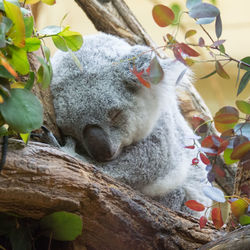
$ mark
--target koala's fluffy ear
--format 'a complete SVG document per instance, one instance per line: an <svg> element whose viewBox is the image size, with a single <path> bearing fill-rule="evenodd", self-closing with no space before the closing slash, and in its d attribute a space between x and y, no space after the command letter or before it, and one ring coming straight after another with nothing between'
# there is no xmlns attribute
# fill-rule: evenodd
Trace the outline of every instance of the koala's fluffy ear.
<svg viewBox="0 0 250 250"><path fill-rule="evenodd" d="M121 63L123 79L127 84L129 88L132 83L134 87L134 88L138 88L142 87L142 83L139 83L138 79L132 72L133 68L134 69L138 72L144 71L145 75L146 74L146 70L149 66L154 54L149 47L138 45L134 45L136 46L131 46L131 48L130 53L126 54L122 59L122 63Z"/></svg>

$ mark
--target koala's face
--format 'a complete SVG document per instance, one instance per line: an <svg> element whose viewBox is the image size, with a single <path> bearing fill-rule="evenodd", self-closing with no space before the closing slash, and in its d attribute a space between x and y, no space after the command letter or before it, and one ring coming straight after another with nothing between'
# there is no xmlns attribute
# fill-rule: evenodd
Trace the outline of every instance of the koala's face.
<svg viewBox="0 0 250 250"><path fill-rule="evenodd" d="M149 48L138 46L134 48L124 42L117 47L113 46L108 48L99 44L98 51L96 45L91 49L87 46L92 46L88 40L84 44L82 49L77 55L83 66L82 73L72 61L71 57L60 58L61 62L55 62L53 66L54 76L51 88L54 99L55 110L58 124L64 134L69 135L76 139L80 150L84 150L97 161L102 162L112 160L121 152L122 148L138 141L146 137L150 132L159 116L160 106L157 87L153 86L149 89L143 86L130 71L131 63L128 59L139 54ZM138 57L135 61L135 65L140 71L148 66L151 58L148 52L146 56ZM122 43L120 39L112 37L113 42L117 42Z"/></svg>

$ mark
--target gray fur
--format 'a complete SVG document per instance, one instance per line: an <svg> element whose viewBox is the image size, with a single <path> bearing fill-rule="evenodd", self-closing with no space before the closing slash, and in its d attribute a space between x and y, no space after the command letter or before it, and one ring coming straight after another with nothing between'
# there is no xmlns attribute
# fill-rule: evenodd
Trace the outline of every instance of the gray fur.
<svg viewBox="0 0 250 250"><path fill-rule="evenodd" d="M110 35L100 34L84 37L84 44L80 50L75 53L83 67L82 71L77 67L69 53L57 52L52 61L54 74L51 88L58 125L61 129L64 135L74 139L77 143L81 156L74 154L94 164L104 172L118 180L126 183L145 194L161 201L174 210L186 210L182 204L189 199L194 199L209 205L210 201L205 198L201 191L202 187L206 184L206 172L203 166L191 166L192 158L196 157L197 151L183 148L193 142L188 140L193 134L180 112L177 101L175 84L178 77L185 69L184 65L173 59L159 60L164 71L164 79L157 85L153 85L149 89L143 86L130 71L132 67L134 58L134 63L138 71L147 68L153 55L148 47L136 45L131 46L123 40ZM101 163L92 159L85 153L82 141L84 140L82 131L87 124L98 124L108 136L112 145L116 150L116 157L110 161ZM109 111L118 109L123 111L115 121L110 120ZM190 80L190 73L188 69L181 81L180 85L187 85ZM73 140L69 149L73 155L75 151Z"/></svg>

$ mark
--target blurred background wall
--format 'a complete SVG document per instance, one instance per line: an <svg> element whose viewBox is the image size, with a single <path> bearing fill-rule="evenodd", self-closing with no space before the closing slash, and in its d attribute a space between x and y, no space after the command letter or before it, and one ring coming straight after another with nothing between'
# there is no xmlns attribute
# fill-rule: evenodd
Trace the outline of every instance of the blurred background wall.
<svg viewBox="0 0 250 250"><path fill-rule="evenodd" d="M249 13L250 7L250 0L217 0L215 5L220 9L223 25L223 31L221 39L226 39L224 45L228 54L237 59L242 59L243 57L250 56L250 17ZM244 99L250 97L250 85L236 98L237 87L236 89L237 69L236 64L232 62L227 65L224 69L230 74L230 80L226 80L216 75L204 80L198 79L214 70L214 63L198 63L191 67L196 77L195 86L203 98L213 115L220 107L227 105L234 105L236 99ZM66 13L68 13L67 17L62 24L65 26L70 24L71 30L77 31L84 35L93 34L97 32L93 25L88 19L85 14L78 6L74 0L57 0L55 6L50 6L43 4L39 4L37 10L37 24L38 30L49 25L59 25L61 20ZM154 23L151 13L153 6L160 3L169 6L176 3L184 10L186 9L185 4L186 0L125 0L128 5L137 18L158 45L164 45L162 36L172 32L176 27L161 28ZM203 37L208 45L210 43L205 34L197 24L185 14L182 19L182 23L177 38L178 41L184 41L184 35L187 30L192 29L196 29L197 33L194 37L190 38L190 42L198 42L199 37ZM214 23L205 26L210 33L215 39ZM54 52L56 49L49 38L45 44ZM208 55L204 55L203 50L199 50L202 56L198 59L202 60L211 59ZM172 56L170 50L168 54Z"/></svg>

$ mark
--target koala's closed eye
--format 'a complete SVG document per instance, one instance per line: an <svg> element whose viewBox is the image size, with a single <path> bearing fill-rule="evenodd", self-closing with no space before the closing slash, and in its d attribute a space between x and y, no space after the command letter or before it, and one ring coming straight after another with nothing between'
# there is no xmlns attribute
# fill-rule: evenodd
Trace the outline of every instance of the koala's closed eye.
<svg viewBox="0 0 250 250"><path fill-rule="evenodd" d="M127 90L132 93L135 94L137 93L140 88L140 84L136 81L131 80L129 81L124 81L124 84Z"/></svg>
<svg viewBox="0 0 250 250"><path fill-rule="evenodd" d="M122 119L123 110L116 108L109 110L108 115L108 117L112 125L115 125L119 123Z"/></svg>

